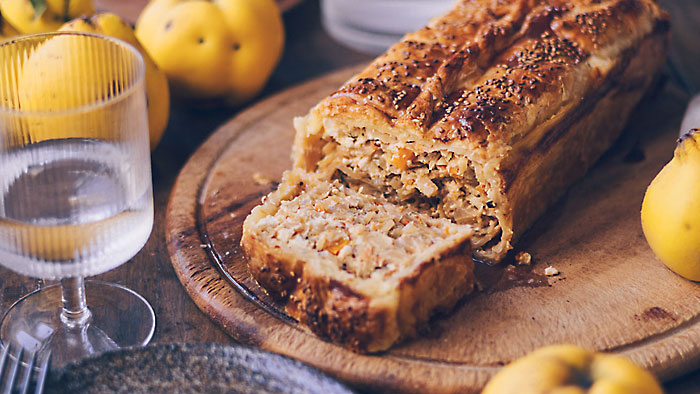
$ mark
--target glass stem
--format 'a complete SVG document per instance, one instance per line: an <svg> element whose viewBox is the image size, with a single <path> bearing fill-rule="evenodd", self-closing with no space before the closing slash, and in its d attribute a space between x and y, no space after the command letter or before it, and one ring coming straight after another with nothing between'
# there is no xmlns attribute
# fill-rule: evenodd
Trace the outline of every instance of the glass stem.
<svg viewBox="0 0 700 394"><path fill-rule="evenodd" d="M61 280L62 298L62 310L60 316L62 322L70 328L78 328L87 325L91 319L91 313L87 306L85 294L84 278L80 277L78 278L65 278Z"/></svg>

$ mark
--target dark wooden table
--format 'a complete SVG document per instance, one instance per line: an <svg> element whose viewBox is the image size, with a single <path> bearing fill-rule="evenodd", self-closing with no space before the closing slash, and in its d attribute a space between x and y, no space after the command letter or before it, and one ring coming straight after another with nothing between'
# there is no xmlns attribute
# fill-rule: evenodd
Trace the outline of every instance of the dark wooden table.
<svg viewBox="0 0 700 394"><path fill-rule="evenodd" d="M193 343L234 343L233 339L226 334L198 309L185 292L175 275L166 248L164 235L165 211L173 184L180 170L188 158L203 141L223 123L245 108L195 108L179 103L173 103L170 121L166 134L152 156L155 208L155 222L152 235L143 250L129 262L95 279L127 285L151 301L157 316L157 327L152 343L188 342ZM306 0L284 13L287 41L283 57L260 99L299 83L340 68L369 61L373 57L352 51L334 42L321 27L318 0ZM4 313L11 304L23 295L49 283L20 276L0 267L0 312ZM147 0L97 0L98 8L111 10L133 22ZM689 375L665 384L669 393L700 393L700 370ZM700 29L691 25L689 35L685 41L695 45L700 37ZM694 14L700 13L700 6L693 0L677 0L694 6Z"/></svg>

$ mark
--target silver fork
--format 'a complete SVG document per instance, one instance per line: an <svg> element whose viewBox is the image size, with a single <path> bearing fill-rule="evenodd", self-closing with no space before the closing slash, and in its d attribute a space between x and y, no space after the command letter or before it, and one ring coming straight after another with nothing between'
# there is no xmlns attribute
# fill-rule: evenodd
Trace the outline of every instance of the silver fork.
<svg viewBox="0 0 700 394"><path fill-rule="evenodd" d="M44 354L40 357L40 352L29 352L25 358L25 351L21 346L13 355L13 348L18 346L13 346L10 344L2 348L0 355L0 388L2 394L13 394L17 393L24 394L28 393L32 382L32 376L34 373L35 367L38 363L38 372L36 380L33 385L35 394L42 394L50 363L50 354Z"/></svg>

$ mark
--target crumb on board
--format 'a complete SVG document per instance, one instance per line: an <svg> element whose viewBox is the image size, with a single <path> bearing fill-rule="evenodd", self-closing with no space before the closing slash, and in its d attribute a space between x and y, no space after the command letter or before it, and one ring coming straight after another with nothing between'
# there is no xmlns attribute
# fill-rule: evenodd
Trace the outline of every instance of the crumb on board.
<svg viewBox="0 0 700 394"><path fill-rule="evenodd" d="M516 260L518 265L530 265L532 260L532 256L527 252L521 251L516 254L515 258Z"/></svg>
<svg viewBox="0 0 700 394"><path fill-rule="evenodd" d="M264 186L271 184L275 181L269 177L266 176L259 172L255 172L252 176L254 182L259 185Z"/></svg>
<svg viewBox="0 0 700 394"><path fill-rule="evenodd" d="M560 274L560 271L556 268L552 266L549 266L545 268L544 273L547 276L556 276Z"/></svg>

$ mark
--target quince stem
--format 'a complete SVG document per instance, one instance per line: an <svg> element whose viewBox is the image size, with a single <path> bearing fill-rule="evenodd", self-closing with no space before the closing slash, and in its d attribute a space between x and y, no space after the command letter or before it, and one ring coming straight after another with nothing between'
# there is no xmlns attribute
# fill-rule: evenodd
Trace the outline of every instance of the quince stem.
<svg viewBox="0 0 700 394"><path fill-rule="evenodd" d="M678 140L676 148L674 152L674 157L676 157L681 161L685 161L689 157L700 158L700 129L691 129L685 134L681 137Z"/></svg>

